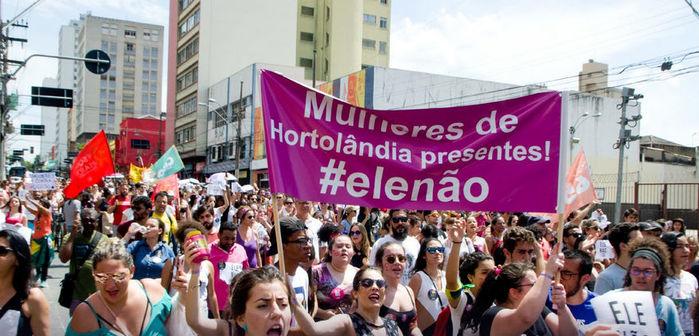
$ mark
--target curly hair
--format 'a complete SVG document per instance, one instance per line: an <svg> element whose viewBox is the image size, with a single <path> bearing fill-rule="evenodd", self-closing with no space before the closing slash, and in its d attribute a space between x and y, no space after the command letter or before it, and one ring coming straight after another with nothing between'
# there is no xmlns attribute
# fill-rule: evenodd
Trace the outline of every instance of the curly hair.
<svg viewBox="0 0 699 336"><path fill-rule="evenodd" d="M517 243L520 242L535 244L536 240L534 234L530 231L522 227L513 227L506 231L503 237L503 248L513 254Z"/></svg>
<svg viewBox="0 0 699 336"><path fill-rule="evenodd" d="M624 279L624 287L629 287L631 284L630 270L634 260L640 258L647 259L646 257L634 254L640 250L650 250L656 253L660 261L659 269L655 269L659 273L659 277L655 284L654 292L661 294L664 294L664 287L667 276L672 273L671 272L670 254L666 245L661 241L656 238L647 237L649 238L638 239L632 242L629 247L629 254L631 257L628 269Z"/></svg>

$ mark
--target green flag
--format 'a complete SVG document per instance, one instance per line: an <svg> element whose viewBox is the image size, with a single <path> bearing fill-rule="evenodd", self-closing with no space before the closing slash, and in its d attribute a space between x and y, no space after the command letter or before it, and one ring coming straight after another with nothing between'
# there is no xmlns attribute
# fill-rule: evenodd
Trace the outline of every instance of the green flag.
<svg viewBox="0 0 699 336"><path fill-rule="evenodd" d="M158 180L167 177L176 173L184 168L184 165L174 144L170 149L167 150L164 154L151 168L154 180Z"/></svg>

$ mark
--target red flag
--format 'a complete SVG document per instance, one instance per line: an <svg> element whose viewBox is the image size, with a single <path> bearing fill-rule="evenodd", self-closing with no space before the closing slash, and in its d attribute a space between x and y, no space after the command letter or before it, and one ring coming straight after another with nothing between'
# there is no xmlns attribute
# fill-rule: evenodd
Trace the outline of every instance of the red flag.
<svg viewBox="0 0 699 336"><path fill-rule="evenodd" d="M81 191L88 187L101 181L102 177L110 175L114 173L114 167L111 154L106 135L103 130L99 132L96 136L87 143L74 160L70 175L70 183L64 190L65 198L74 198L78 196Z"/></svg>
<svg viewBox="0 0 699 336"><path fill-rule="evenodd" d="M155 195L162 191L166 191L174 195L175 204L179 204L179 180L176 173L165 178L161 179L156 182L154 186L154 190L152 194L152 199L154 200Z"/></svg>
<svg viewBox="0 0 699 336"><path fill-rule="evenodd" d="M565 192L565 208L563 218L566 218L571 212L596 200L597 200L591 178L590 169L584 154L584 151L581 149L576 157L567 174Z"/></svg>

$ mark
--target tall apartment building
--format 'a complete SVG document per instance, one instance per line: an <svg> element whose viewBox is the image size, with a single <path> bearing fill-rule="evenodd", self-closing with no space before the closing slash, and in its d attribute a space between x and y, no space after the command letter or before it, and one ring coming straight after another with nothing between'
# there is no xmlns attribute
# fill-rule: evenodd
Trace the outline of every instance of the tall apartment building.
<svg viewBox="0 0 699 336"><path fill-rule="evenodd" d="M63 109L56 117L55 124L55 134L46 133L46 137L53 136L56 147L56 159L61 167L63 160L68 157L69 139L68 135L71 123L70 122L70 116L74 113L74 109L67 110ZM77 34L79 27L79 20L71 20L68 25L61 26L59 33L59 47L58 54L64 56L77 57ZM77 69L80 63L70 60L58 59L57 87L76 90Z"/></svg>
<svg viewBox="0 0 699 336"><path fill-rule="evenodd" d="M82 14L80 19L62 27L60 34L61 46L60 52L70 54L70 37L73 36L72 51L74 56L85 55L89 50L100 49L109 54L112 64L108 72L97 76L83 67L68 63L59 63L59 78L62 85L68 85L71 69L73 74L74 106L69 112L67 125L69 149L76 150L78 144L86 142L103 129L112 140L119 132L118 126L122 119L147 115L158 116L160 111L163 44L163 26L94 16L90 14Z"/></svg>
<svg viewBox="0 0 699 336"><path fill-rule="evenodd" d="M54 142L57 131L56 127L57 125L57 119L60 114L65 111L65 109L59 110L57 107L41 106L41 124L44 125L44 136L41 136L39 154L44 161L51 160L56 160L58 147L57 143ZM42 79L42 87L57 87L58 81L54 78L47 78Z"/></svg>
<svg viewBox="0 0 699 336"><path fill-rule="evenodd" d="M369 0L357 1L335 0L257 1L232 0L227 1L171 0L170 9L169 58L176 61L169 63L167 110L176 113L168 113L166 145L176 144L185 164L185 174L201 174L211 147L207 142L208 121L211 110L220 109L226 101L208 101L213 95L208 89L252 64L260 63L290 67L297 66L304 68L304 78L310 81L313 77L313 61L315 53L315 77L320 83L373 65L387 67L389 58L390 0ZM243 88L259 83L243 83ZM233 98L238 96L238 91L232 91ZM237 136L233 132L229 137L233 139ZM239 83L233 83L233 87L240 87Z"/></svg>

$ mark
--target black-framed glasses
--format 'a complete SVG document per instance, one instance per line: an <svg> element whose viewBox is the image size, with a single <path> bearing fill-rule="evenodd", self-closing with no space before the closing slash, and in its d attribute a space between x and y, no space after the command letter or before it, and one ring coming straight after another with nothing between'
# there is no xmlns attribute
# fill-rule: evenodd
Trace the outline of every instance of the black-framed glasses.
<svg viewBox="0 0 699 336"><path fill-rule="evenodd" d="M288 243L292 243L302 245L306 245L310 243L312 241L308 238L299 238L297 239L292 241L288 241Z"/></svg>
<svg viewBox="0 0 699 336"><path fill-rule="evenodd" d="M384 288L386 284L385 280L381 279L376 279L366 278L361 280L360 279L359 283L362 287L366 288L370 288L375 284L380 289Z"/></svg>
<svg viewBox="0 0 699 336"><path fill-rule="evenodd" d="M426 252L430 254L434 254L439 253L444 254L445 252L445 247L440 246L438 247L428 247L426 248Z"/></svg>
<svg viewBox="0 0 699 336"><path fill-rule="evenodd" d="M388 264L393 264L397 262L402 263L403 263L406 261L406 257L403 255L390 255L386 257L386 260Z"/></svg>
<svg viewBox="0 0 699 336"><path fill-rule="evenodd" d="M406 222L408 221L408 217L406 216L402 217L392 217L391 220L393 223Z"/></svg>
<svg viewBox="0 0 699 336"><path fill-rule="evenodd" d="M14 250L8 247L2 246L0 246L0 256L5 256L10 253L13 252L14 252Z"/></svg>
<svg viewBox="0 0 699 336"><path fill-rule="evenodd" d="M646 278L652 277L652 276L656 274L656 270L654 269L641 269L633 267L629 270L632 276L642 276Z"/></svg>
<svg viewBox="0 0 699 336"><path fill-rule="evenodd" d="M360 236L362 235L361 231L357 230L358 231L350 231L350 235L353 236Z"/></svg>
<svg viewBox="0 0 699 336"><path fill-rule="evenodd" d="M575 276L578 276L579 274L580 273L576 273L567 271L561 271L560 274L562 279L564 280L568 280Z"/></svg>

